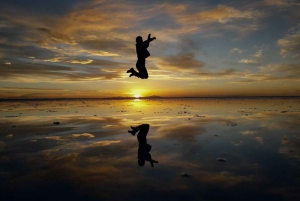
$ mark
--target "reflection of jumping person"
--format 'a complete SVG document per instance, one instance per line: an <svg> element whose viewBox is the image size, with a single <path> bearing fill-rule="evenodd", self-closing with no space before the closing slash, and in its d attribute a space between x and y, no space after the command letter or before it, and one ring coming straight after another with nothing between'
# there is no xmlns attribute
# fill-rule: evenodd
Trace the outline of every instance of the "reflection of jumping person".
<svg viewBox="0 0 300 201"><path fill-rule="evenodd" d="M147 140L146 137L148 133L150 126L149 124L142 124L136 127L131 127L132 129L132 131L127 131L130 133L134 136L136 132L140 131L139 132L137 136L138 142L139 140L138 157L138 163L140 166L144 166L146 160L150 162L152 167L154 167L153 163L158 163L158 161L153 160L151 157L150 153L149 153L152 147L151 145L147 144Z"/></svg>
<svg viewBox="0 0 300 201"><path fill-rule="evenodd" d="M148 37L149 38L145 41L142 40L144 39L140 36L139 35L136 39L136 51L138 59L136 65L138 72L136 71L132 68L127 71L127 73L131 73L128 77L135 76L142 79L147 79L148 77L148 73L145 65L146 61L146 58L150 56L150 54L148 50L147 49L149 46L150 42L156 39L156 37L151 38L151 34L149 34Z"/></svg>

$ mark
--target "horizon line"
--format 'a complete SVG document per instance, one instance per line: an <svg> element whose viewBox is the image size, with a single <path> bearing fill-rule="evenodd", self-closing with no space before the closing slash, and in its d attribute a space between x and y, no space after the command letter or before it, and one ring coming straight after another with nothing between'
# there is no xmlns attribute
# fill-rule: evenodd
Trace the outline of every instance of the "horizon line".
<svg viewBox="0 0 300 201"><path fill-rule="evenodd" d="M97 97L99 98L91 97L71 98L0 98L0 101L23 100L81 100L94 99L113 100L131 99L135 100L144 99L194 99L202 99L213 98L217 99L236 98L300 98L300 96L298 95L293 96L289 95L290 96L278 95L272 95L274 96L269 95L267 96L176 96L172 97L154 96L148 96L136 98L137 97L124 97L120 96L112 97Z"/></svg>

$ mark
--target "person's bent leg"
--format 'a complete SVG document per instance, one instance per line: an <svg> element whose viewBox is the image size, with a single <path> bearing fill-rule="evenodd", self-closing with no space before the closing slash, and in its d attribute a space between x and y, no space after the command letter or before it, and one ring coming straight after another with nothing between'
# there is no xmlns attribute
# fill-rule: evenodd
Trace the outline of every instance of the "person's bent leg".
<svg viewBox="0 0 300 201"><path fill-rule="evenodd" d="M130 77L134 76L139 77L139 73L132 68L128 70L127 73L132 73L128 76Z"/></svg>
<svg viewBox="0 0 300 201"><path fill-rule="evenodd" d="M145 59L139 59L136 66L138 71L139 71L139 77L143 79L147 79L149 77L148 74L145 64Z"/></svg>
<svg viewBox="0 0 300 201"><path fill-rule="evenodd" d="M149 75L148 77L148 73L146 69L144 70L146 71L139 71L139 76L143 79L148 79Z"/></svg>

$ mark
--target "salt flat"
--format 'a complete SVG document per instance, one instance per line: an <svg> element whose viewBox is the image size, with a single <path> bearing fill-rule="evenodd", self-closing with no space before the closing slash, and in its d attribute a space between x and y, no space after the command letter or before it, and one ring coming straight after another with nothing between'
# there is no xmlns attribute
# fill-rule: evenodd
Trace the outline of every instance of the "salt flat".
<svg viewBox="0 0 300 201"><path fill-rule="evenodd" d="M162 99L108 100L94 99L86 100L4 101L0 102L0 193L3 200L39 200L43 199L50 200L197 200L267 200L296 200L300 198L299 190L300 184L299 170L300 164L300 99L296 98L202 99ZM152 146L150 153L152 159L159 161L152 166L146 161L144 167L138 164L138 153L139 143L136 135L129 134L130 126L136 126L149 123L150 128L147 134L147 143Z"/></svg>

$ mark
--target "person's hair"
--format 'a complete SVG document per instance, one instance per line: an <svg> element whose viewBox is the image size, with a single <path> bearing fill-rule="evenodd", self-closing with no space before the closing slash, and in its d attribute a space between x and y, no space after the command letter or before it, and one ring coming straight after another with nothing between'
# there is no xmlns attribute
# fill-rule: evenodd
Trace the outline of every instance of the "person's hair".
<svg viewBox="0 0 300 201"><path fill-rule="evenodd" d="M136 38L136 42L139 43L143 42L143 38L141 36L137 36Z"/></svg>
<svg viewBox="0 0 300 201"><path fill-rule="evenodd" d="M138 162L139 166L144 166L145 162L146 161L142 159L138 159Z"/></svg>

